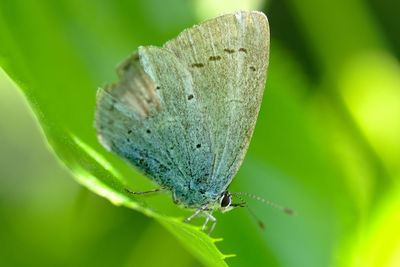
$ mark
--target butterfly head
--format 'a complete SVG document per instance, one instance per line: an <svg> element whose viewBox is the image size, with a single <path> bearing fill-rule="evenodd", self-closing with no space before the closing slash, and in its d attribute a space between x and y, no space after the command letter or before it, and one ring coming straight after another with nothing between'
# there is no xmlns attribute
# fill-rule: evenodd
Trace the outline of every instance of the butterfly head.
<svg viewBox="0 0 400 267"><path fill-rule="evenodd" d="M232 202L232 194L226 190L222 193L216 194L212 191L202 190L204 189L197 190L193 188L189 189L176 187L173 191L173 199L176 204L183 206L187 208L196 208L207 207L207 209L220 210L221 212L225 212L231 210L235 206Z"/></svg>

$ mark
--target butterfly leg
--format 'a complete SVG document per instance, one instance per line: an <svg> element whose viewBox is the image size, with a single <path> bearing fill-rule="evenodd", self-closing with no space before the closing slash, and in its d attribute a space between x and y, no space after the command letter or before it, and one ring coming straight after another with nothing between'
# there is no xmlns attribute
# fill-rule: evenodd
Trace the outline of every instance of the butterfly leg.
<svg viewBox="0 0 400 267"><path fill-rule="evenodd" d="M205 208L206 210L207 205L205 205L200 208L192 215L183 222L187 223L188 222L197 216L198 216L198 214L204 210Z"/></svg>
<svg viewBox="0 0 400 267"><path fill-rule="evenodd" d="M213 211L211 208L209 215L207 216L202 228L202 230L203 232L210 218L210 214L211 215Z"/></svg>
<svg viewBox="0 0 400 267"><path fill-rule="evenodd" d="M128 190L130 189L125 188L125 191L131 194L142 194L153 193L161 191L166 190L166 188L160 188L148 191L139 192L135 192Z"/></svg>
<svg viewBox="0 0 400 267"><path fill-rule="evenodd" d="M212 217L212 209L207 218L208 220L208 218L210 219L214 222L213 223L208 233L209 236L214 229L216 224L217 219L216 221L216 219L213 215Z"/></svg>

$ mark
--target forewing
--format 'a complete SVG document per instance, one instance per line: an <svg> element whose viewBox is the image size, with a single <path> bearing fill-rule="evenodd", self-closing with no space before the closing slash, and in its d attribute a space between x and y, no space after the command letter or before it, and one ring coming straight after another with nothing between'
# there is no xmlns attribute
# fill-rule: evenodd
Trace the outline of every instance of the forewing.
<svg viewBox="0 0 400 267"><path fill-rule="evenodd" d="M163 47L174 53L189 71L194 85L194 96L198 101L211 136L213 164L212 173L207 182L212 189L218 191L225 189L231 181L242 163L252 135L260 107L265 84L269 55L269 28L267 19L262 12L243 11L221 16L204 22L183 32L176 38L166 43Z"/></svg>

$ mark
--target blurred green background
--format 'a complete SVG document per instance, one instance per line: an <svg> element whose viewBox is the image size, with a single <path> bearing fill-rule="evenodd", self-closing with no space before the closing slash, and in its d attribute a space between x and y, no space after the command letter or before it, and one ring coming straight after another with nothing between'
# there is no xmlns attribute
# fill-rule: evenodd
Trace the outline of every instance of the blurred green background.
<svg viewBox="0 0 400 267"><path fill-rule="evenodd" d="M231 187L231 191L250 192L296 210L298 216L291 217L251 199L251 208L265 222L266 230L262 232L246 210L237 209L225 214L217 214L218 223L212 236L225 239L215 244L224 253L238 255L225 261L230 266L400 266L400 64L400 3L393 0L339 0L335 1L289 0L250 1L174 0L129 0L48 1L0 0L0 105L0 266L191 266L214 265L198 254L169 227L136 211L116 206L77 183L74 179L119 204L115 195L107 194L106 187L118 192L120 185L105 172L117 170L129 188L144 190L154 188L150 182L101 147L97 142L92 122L97 88L116 79L114 68L140 45L161 45L187 27L222 13L243 9L261 10L268 15L271 31L271 57L266 89L254 136L244 163ZM185 216L191 214L174 206L168 194L133 201L164 216ZM91 177L101 177L101 185L91 183ZM106 161L96 166L88 157L101 162L99 154ZM70 136L80 148L71 149Z"/></svg>

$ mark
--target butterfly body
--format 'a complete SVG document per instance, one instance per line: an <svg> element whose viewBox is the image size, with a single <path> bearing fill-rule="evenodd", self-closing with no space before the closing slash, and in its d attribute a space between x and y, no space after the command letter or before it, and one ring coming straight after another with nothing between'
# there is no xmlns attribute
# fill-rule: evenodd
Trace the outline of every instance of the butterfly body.
<svg viewBox="0 0 400 267"><path fill-rule="evenodd" d="M168 42L162 47L147 46L138 48L138 52L128 59L118 68L119 82L99 90L97 98L96 121L96 128L100 142L108 149L135 166L160 186L170 190L176 203L189 208L213 209L221 206L228 188L240 166L247 150L254 128L260 106L265 84L269 52L269 32L268 21L263 13L250 11L241 11L211 19L184 31L176 38Z"/></svg>

